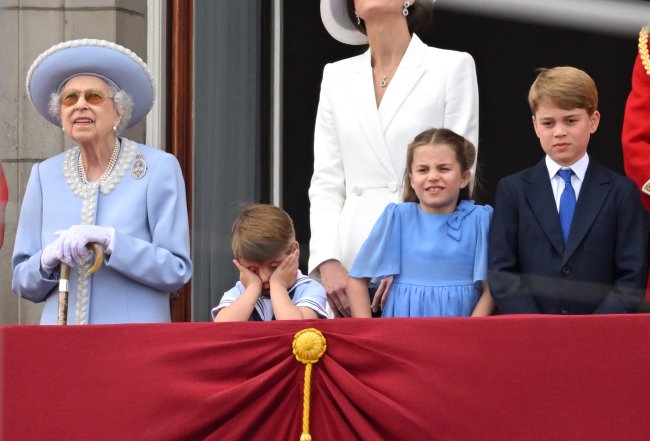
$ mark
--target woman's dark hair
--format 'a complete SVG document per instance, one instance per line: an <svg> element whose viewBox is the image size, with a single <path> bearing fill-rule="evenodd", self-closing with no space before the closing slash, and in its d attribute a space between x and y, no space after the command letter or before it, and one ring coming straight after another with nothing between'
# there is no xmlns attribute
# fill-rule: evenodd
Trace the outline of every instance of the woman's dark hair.
<svg viewBox="0 0 650 441"><path fill-rule="evenodd" d="M421 35L426 35L429 31L429 27L431 26L433 9L433 1L429 0L419 0L408 7L409 14L406 16L408 28L411 35L414 33ZM362 19L358 25L355 11L354 0L347 0L347 5L348 15L352 23L362 34L366 35L365 23Z"/></svg>
<svg viewBox="0 0 650 441"><path fill-rule="evenodd" d="M450 130L445 128L431 128L417 135L407 148L407 155L403 181L403 202L420 202L416 194L411 185L411 177L414 153L417 148L427 145L447 145L453 149L461 169L461 173L469 172L476 158L476 150L474 146L470 141ZM470 184L460 189L458 201L471 199Z"/></svg>

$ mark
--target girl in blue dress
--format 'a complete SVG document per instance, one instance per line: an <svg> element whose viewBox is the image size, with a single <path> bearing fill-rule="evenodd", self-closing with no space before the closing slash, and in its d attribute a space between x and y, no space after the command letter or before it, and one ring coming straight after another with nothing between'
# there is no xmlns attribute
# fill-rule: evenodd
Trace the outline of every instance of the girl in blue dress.
<svg viewBox="0 0 650 441"><path fill-rule="evenodd" d="M350 302L353 317L371 317L371 309L368 290L369 279L383 279L372 307L383 306L382 317L439 317L482 316L492 314L493 303L487 284L487 257L489 228L493 207L477 205L470 198L471 169L476 155L472 143L448 129L430 129L418 135L408 147L404 180L404 202L388 205L376 223L356 258L349 274Z"/></svg>

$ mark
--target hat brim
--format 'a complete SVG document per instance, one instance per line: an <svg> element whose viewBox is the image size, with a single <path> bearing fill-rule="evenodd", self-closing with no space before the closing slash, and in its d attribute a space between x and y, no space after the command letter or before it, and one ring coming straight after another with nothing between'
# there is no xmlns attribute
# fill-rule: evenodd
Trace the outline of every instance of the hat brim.
<svg viewBox="0 0 650 441"><path fill-rule="evenodd" d="M367 36L357 29L352 22L348 13L346 0L321 0L320 6L321 18L325 28L332 37L343 43L351 45L359 45L368 44L368 40ZM437 0L418 0L421 1L430 2L432 6Z"/></svg>
<svg viewBox="0 0 650 441"><path fill-rule="evenodd" d="M35 108L42 116L55 125L60 126L61 122L49 112L50 94L58 92L63 83L74 76L91 75L107 78L131 96L134 102L132 114L127 127L133 126L146 116L153 104L155 93L152 75L144 62L133 52L117 44L102 40L83 39L64 42L54 46L44 52L34 61L27 75L26 84L28 95Z"/></svg>
<svg viewBox="0 0 650 441"><path fill-rule="evenodd" d="M367 36L360 32L352 23L348 14L346 0L321 0L320 7L321 18L324 26L330 35L337 40L343 43L351 45L360 45L368 43Z"/></svg>

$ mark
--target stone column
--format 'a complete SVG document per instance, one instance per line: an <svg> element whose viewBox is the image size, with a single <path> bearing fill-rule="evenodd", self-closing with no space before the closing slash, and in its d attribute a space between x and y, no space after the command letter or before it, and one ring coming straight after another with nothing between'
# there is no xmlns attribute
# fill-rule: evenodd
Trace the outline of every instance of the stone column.
<svg viewBox="0 0 650 441"><path fill-rule="evenodd" d="M26 94L25 85L25 76L32 62L41 52L62 41L81 38L95 38L113 41L132 50L147 61L147 0L0 0L0 40L5 42L3 53L0 58L0 155L9 188L9 201L6 214L6 227L4 245L0 252L0 324L33 324L39 322L41 306L19 299L11 290L11 260L21 203L32 165L61 152L71 144L59 128L45 121L33 108ZM126 137L143 143L145 138L145 123L141 122L125 133Z"/></svg>

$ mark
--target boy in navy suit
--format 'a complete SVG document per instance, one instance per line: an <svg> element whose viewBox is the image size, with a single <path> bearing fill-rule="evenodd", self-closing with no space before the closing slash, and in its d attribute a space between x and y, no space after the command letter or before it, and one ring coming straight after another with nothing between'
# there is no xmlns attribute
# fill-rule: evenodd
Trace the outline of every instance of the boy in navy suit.
<svg viewBox="0 0 650 441"><path fill-rule="evenodd" d="M498 184L490 236L489 261L489 286L500 313L561 314L624 313L634 311L642 298L647 275L646 256L646 230L638 192L633 182L625 177L596 163L586 152L590 137L597 130L600 119L597 89L591 77L581 70L571 67L543 69L532 85L528 97L534 129L546 154L545 158L534 166L502 179Z"/></svg>

